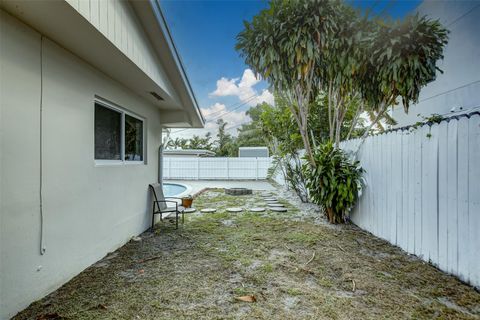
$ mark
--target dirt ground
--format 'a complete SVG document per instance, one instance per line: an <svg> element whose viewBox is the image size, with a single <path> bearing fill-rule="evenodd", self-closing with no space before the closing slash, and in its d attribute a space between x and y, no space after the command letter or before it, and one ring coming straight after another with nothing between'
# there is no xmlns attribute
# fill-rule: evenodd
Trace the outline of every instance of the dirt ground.
<svg viewBox="0 0 480 320"><path fill-rule="evenodd" d="M224 209L231 206L249 208L256 206L255 201L263 202L259 193L249 196L226 196L221 190L211 190L196 198L194 204L196 208L215 207L218 212L211 214L190 213L183 227L176 231L170 221L159 224L154 234L147 232L141 235L141 241L131 241L84 271L62 287L17 315L14 319L407 319L480 319L480 293L454 278L351 225L331 226L318 219L318 213L304 213L280 198L290 210L286 213L226 213ZM257 301L245 302L237 299L245 296Z"/></svg>

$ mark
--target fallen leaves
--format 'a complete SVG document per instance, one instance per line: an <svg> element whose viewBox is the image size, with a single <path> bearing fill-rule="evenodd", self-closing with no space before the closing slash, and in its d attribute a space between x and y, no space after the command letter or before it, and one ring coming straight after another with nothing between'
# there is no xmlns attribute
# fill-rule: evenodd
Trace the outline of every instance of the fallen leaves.
<svg viewBox="0 0 480 320"><path fill-rule="evenodd" d="M109 308L104 304L101 304L101 303L97 305L97 309L101 309L105 310Z"/></svg>
<svg viewBox="0 0 480 320"><path fill-rule="evenodd" d="M256 297L253 295L248 295L244 296L236 297L234 298L239 301L252 303L257 301Z"/></svg>
<svg viewBox="0 0 480 320"><path fill-rule="evenodd" d="M314 250L312 257L306 262L304 266L306 266L314 260L316 253Z"/></svg>
<svg viewBox="0 0 480 320"><path fill-rule="evenodd" d="M295 272L302 271L309 274L315 275L315 272L305 267L301 266L297 266L284 263L280 263L279 265L284 267L286 268L290 268L294 270Z"/></svg>

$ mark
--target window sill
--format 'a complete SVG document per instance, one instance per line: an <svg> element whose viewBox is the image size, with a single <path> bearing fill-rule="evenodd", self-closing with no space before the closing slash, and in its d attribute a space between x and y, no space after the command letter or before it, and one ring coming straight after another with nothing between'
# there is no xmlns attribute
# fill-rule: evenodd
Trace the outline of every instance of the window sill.
<svg viewBox="0 0 480 320"><path fill-rule="evenodd" d="M143 161L124 161L124 164L127 165L145 165L145 162Z"/></svg>
<svg viewBox="0 0 480 320"><path fill-rule="evenodd" d="M124 166L139 165L143 165L147 164L143 161L130 161L112 160L96 160L94 161L95 167L114 166Z"/></svg>

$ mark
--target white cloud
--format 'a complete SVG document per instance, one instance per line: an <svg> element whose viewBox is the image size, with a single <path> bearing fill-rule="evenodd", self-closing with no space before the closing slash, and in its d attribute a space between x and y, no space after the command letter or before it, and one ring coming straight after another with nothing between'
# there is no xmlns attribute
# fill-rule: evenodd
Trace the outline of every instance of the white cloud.
<svg viewBox="0 0 480 320"><path fill-rule="evenodd" d="M255 75L251 69L245 69L239 85L240 88L248 88L253 86L260 82L260 79L257 79Z"/></svg>
<svg viewBox="0 0 480 320"><path fill-rule="evenodd" d="M239 124L247 122L251 117L247 116L245 111L228 111L227 107L223 104L219 103L216 103L208 108L202 108L201 110L207 121L205 125L205 129L209 130L213 130L212 134L216 133L218 126L216 122L220 117L223 121L228 123L227 128L239 125Z"/></svg>
<svg viewBox="0 0 480 320"><path fill-rule="evenodd" d="M230 79L223 77L217 81L217 85L216 90L210 93L211 98L212 97L237 96L240 100L250 106L254 106L260 103L265 102L273 104L273 94L268 90L264 89L260 95L253 87L259 83L262 79L257 78L251 69L245 69L245 70L241 78L234 78Z"/></svg>
<svg viewBox="0 0 480 320"><path fill-rule="evenodd" d="M230 79L223 77L216 82L216 90L210 93L210 97L217 97L236 96L243 103L247 106L251 107L263 102L274 105L274 98L272 93L268 90L264 89L260 92L254 88L262 80L257 78L251 69L245 69L241 78L234 78ZM228 134L237 135L237 129L243 124L252 121L245 111L235 110L228 110L225 104L218 102L206 108L201 108L202 113L206 120L204 129L172 129L171 138L190 138L194 135L198 135L202 136L210 132L214 138L218 130L218 126L215 122L221 117L227 124Z"/></svg>
<svg viewBox="0 0 480 320"><path fill-rule="evenodd" d="M237 95L239 91L239 89L236 83L238 79L239 78L229 79L223 77L219 80L217 80L217 89L213 92L209 94L212 96L224 96Z"/></svg>
<svg viewBox="0 0 480 320"><path fill-rule="evenodd" d="M271 105L274 105L274 97L272 93L269 90L265 89L264 89L260 95L256 98L257 102L256 101L255 105L260 103L265 102Z"/></svg>
<svg viewBox="0 0 480 320"><path fill-rule="evenodd" d="M228 111L227 107L223 104L219 103L216 103L211 106L207 108L201 108L201 112L207 120L203 129L190 129L186 130L180 129L181 130L173 129L171 135L172 138L190 138L194 135L198 135L203 136L209 132L211 133L214 138L217 133L218 127L216 121L220 118L224 120L227 124L226 128L236 127L234 129L228 130L228 133L236 135L237 131L236 129L240 127L241 124L250 122L251 120L245 111Z"/></svg>

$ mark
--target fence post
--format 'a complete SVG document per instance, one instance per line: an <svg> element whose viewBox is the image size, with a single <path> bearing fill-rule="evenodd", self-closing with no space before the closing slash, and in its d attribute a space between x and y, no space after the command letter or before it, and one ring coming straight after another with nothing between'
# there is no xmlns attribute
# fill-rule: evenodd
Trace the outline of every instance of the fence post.
<svg viewBox="0 0 480 320"><path fill-rule="evenodd" d="M197 180L200 180L200 157L197 157Z"/></svg>
<svg viewBox="0 0 480 320"><path fill-rule="evenodd" d="M169 157L168 162L168 177L170 180L172 175L171 172L171 160Z"/></svg>
<svg viewBox="0 0 480 320"><path fill-rule="evenodd" d="M229 161L229 157L226 158L227 176L226 174L227 180L231 179L230 178L230 176L229 169L230 171Z"/></svg>

